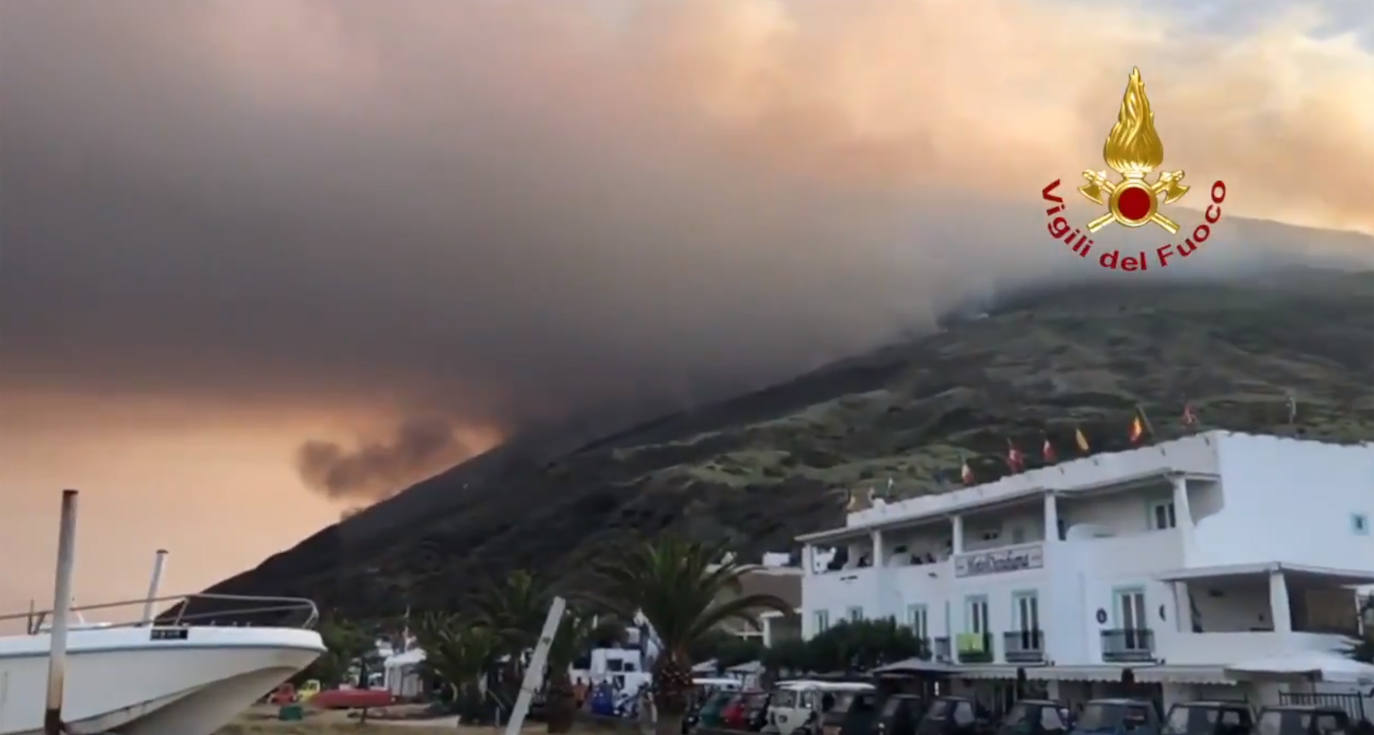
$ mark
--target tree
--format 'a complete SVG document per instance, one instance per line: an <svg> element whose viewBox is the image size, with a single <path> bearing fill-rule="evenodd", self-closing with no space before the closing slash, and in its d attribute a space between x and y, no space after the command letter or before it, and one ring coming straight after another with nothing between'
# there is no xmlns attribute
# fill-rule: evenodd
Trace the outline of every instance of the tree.
<svg viewBox="0 0 1374 735"><path fill-rule="evenodd" d="M502 669L501 690L506 697L506 706L512 706L524 672L522 656L536 644L552 599L551 593L539 578L525 570L516 570L499 583L490 584L475 600L476 614L473 622L495 633L499 655L509 656L506 665Z"/></svg>
<svg viewBox="0 0 1374 735"><path fill-rule="evenodd" d="M482 698L478 684L499 653L499 636L492 630L453 614L430 613L422 617L416 631L418 641L425 654L424 668L433 676L446 684L444 700L451 703L454 709L466 714L481 711Z"/></svg>
<svg viewBox="0 0 1374 735"><path fill-rule="evenodd" d="M770 608L787 614L792 609L784 600L772 595L739 595L741 576L756 567L737 564L724 555L724 546L712 546L670 538L643 545L618 558L604 560L593 567L605 592L591 598L627 621L641 613L651 627L661 651L653 666L654 700L658 712L657 731L660 735L678 735L692 683L690 651L692 644L725 621L735 619L758 625L750 612Z"/></svg>
<svg viewBox="0 0 1374 735"><path fill-rule="evenodd" d="M363 625L340 618L322 620L317 629L327 650L296 677L301 681L318 679L323 687L332 688L346 682L353 662L362 659L374 650L374 640Z"/></svg>
<svg viewBox="0 0 1374 735"><path fill-rule="evenodd" d="M928 653L909 628L899 625L891 617L875 620L843 621L810 639L806 644L807 650L806 660L807 668L817 672L841 672L850 673L866 671L876 667L913 657L929 657Z"/></svg>

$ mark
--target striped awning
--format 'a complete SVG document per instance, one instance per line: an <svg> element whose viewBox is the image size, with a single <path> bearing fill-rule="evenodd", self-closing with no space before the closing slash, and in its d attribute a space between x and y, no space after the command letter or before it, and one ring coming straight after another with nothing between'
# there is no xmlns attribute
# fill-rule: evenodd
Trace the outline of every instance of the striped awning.
<svg viewBox="0 0 1374 735"><path fill-rule="evenodd" d="M1231 684L1237 681L1220 667L1172 665L1149 665L1134 667L1115 665L1016 666L996 665L951 666L950 677L970 679L1016 679L1018 668L1024 668L1027 680L1052 681L1121 682L1123 669L1132 669L1135 681L1142 683L1213 684Z"/></svg>

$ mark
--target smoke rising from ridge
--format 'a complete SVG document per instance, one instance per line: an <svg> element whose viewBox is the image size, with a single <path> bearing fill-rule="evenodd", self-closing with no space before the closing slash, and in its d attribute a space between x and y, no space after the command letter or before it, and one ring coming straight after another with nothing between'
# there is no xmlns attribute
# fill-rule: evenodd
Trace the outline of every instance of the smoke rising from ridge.
<svg viewBox="0 0 1374 735"><path fill-rule="evenodd" d="M1036 194L1048 180L1097 166L1130 66L1140 65L1165 147L1165 166L1186 168L1197 197L1213 177L1229 182L1228 214L1374 232L1367 192L1374 190L1374 58L1355 35L1314 38L1327 19L1311 8L1257 18L1244 35L1202 30L1180 12L1013 0L915 3L742 0L613 2L282 0L187 3L111 0L93 5L0 5L0 393L44 388L99 395L194 394L279 405L367 402L387 426L419 415L500 434L608 404L623 410L685 405L770 382L866 347L902 330L929 329L942 308L1000 283L1105 276L1070 258L1045 237ZM334 495L377 497L479 446L459 442L416 453L405 431L390 441L302 446L302 475ZM1257 266L1254 244L1231 225L1183 276ZM1311 245L1302 231L1251 229L1280 252Z"/></svg>
<svg viewBox="0 0 1374 735"><path fill-rule="evenodd" d="M302 476L310 486L336 498L359 497L374 499L388 496L401 488L435 473L471 455L471 451L458 437L450 420L442 417L424 417L408 419L398 429L394 438L388 443L366 443L351 451L334 442L311 440L302 445L297 455L297 466Z"/></svg>

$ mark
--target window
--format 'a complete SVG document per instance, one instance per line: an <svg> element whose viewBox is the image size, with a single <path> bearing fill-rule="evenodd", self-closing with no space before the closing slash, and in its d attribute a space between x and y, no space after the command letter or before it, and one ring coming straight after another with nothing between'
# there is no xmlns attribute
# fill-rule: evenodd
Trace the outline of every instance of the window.
<svg viewBox="0 0 1374 735"><path fill-rule="evenodd" d="M1351 526L1352 532L1358 535L1367 535L1369 531L1368 519L1366 515L1361 513L1357 513L1351 515Z"/></svg>
<svg viewBox="0 0 1374 735"><path fill-rule="evenodd" d="M983 596L967 597L966 606L966 633L983 634L988 632L988 605L987 598Z"/></svg>
<svg viewBox="0 0 1374 735"><path fill-rule="evenodd" d="M907 623L913 634L918 639L924 639L928 637L928 619L926 605L914 604L907 607Z"/></svg>
<svg viewBox="0 0 1374 735"><path fill-rule="evenodd" d="M1016 627L1014 629L1023 633L1031 633L1039 630L1038 603L1037 592L1018 592L1013 595L1013 620Z"/></svg>
<svg viewBox="0 0 1374 735"><path fill-rule="evenodd" d="M863 620L863 609L859 606L852 606L848 608L847 615L848 619L853 622L858 622Z"/></svg>
<svg viewBox="0 0 1374 735"><path fill-rule="evenodd" d="M1176 518L1174 505L1172 501L1164 501L1160 502L1152 503L1149 510L1150 514L1149 521L1151 530L1162 530L1176 527Z"/></svg>
<svg viewBox="0 0 1374 735"><path fill-rule="evenodd" d="M819 610L815 612L816 632L817 634L825 632L829 626L829 615L827 610Z"/></svg>

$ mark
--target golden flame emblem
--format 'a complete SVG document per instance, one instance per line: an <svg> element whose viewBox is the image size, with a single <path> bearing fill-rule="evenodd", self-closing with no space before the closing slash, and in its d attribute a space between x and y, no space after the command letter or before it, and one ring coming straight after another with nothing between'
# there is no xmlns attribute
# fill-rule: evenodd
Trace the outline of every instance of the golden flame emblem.
<svg viewBox="0 0 1374 735"><path fill-rule="evenodd" d="M1109 180L1105 171L1084 170L1083 176L1088 182L1078 189L1084 197L1097 204L1107 206L1108 212L1088 224L1088 231L1095 232L1113 221L1128 227L1140 227L1152 221L1174 235L1178 230L1178 225L1157 211L1161 205L1176 202L1190 189L1182 183L1184 171L1162 171L1152 183L1146 176L1163 162L1163 145L1154 125L1154 118L1139 69L1132 68L1117 118L1103 146L1104 162L1122 177L1116 181Z"/></svg>

